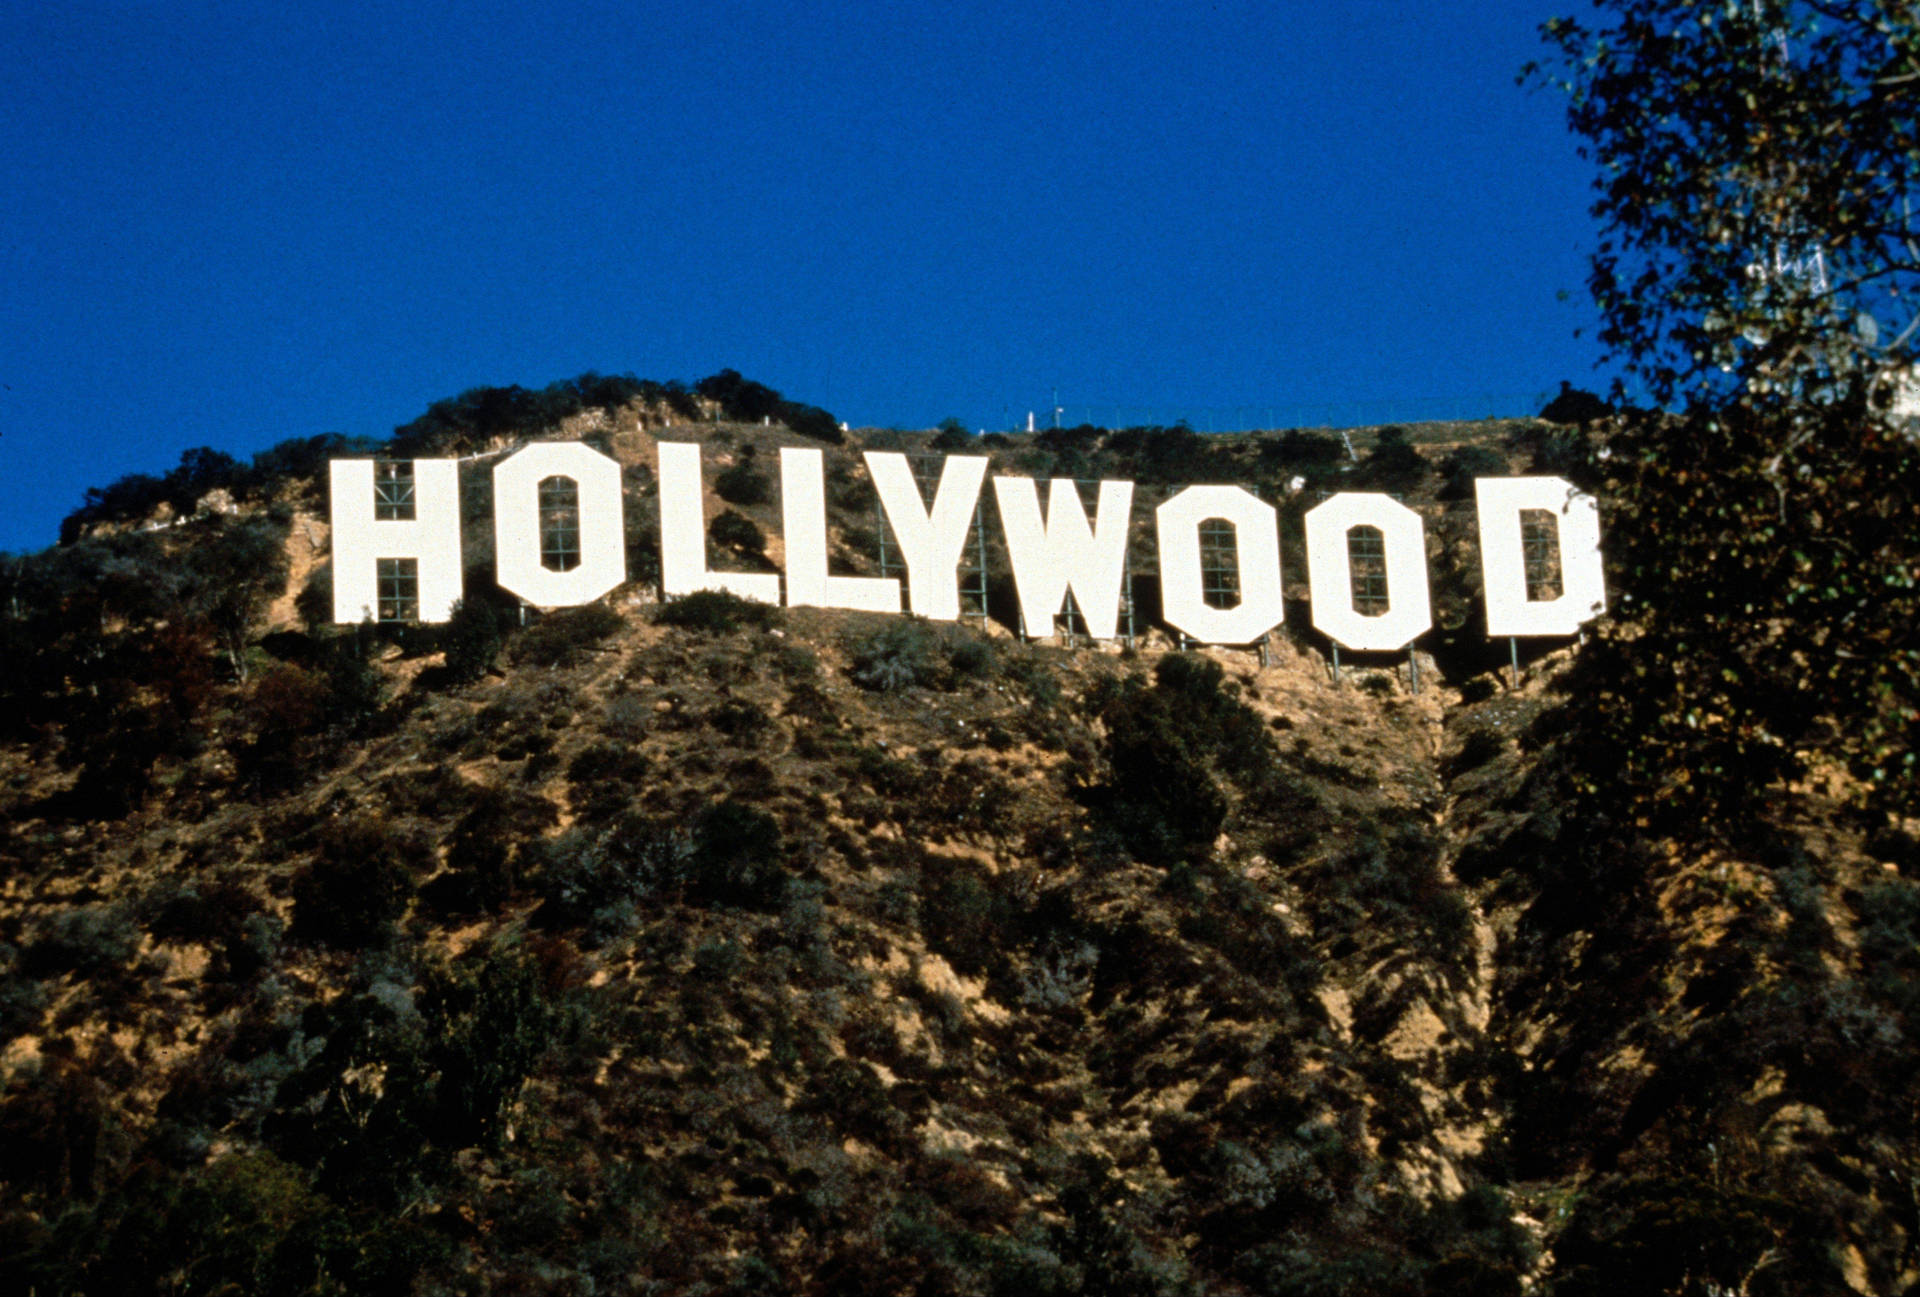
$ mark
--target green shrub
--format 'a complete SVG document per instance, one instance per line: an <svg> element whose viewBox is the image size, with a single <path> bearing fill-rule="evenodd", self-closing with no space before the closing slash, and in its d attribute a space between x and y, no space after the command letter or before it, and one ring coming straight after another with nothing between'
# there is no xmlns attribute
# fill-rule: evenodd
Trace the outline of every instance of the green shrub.
<svg viewBox="0 0 1920 1297"><path fill-rule="evenodd" d="M929 687L935 683L937 667L933 635L925 623L908 618L854 643L851 649L851 679L861 687L880 692L895 692L916 686Z"/></svg>
<svg viewBox="0 0 1920 1297"><path fill-rule="evenodd" d="M1109 777L1103 792L1109 821L1139 858L1162 865L1206 855L1224 823L1230 803L1215 772L1251 788L1271 770L1271 751L1258 715L1223 691L1223 672L1216 662L1196 655L1176 654L1162 659L1150 688L1134 677L1093 700L1106 731L1105 754Z"/></svg>
<svg viewBox="0 0 1920 1297"><path fill-rule="evenodd" d="M242 491L247 483L248 473L231 455L205 446L184 451L179 465L160 479L146 474L128 474L104 488L87 488L82 506L63 519L60 530L61 544L72 544L88 528L103 522L139 520L148 516L163 503L170 505L177 517L191 516L198 499L219 486Z"/></svg>
<svg viewBox="0 0 1920 1297"><path fill-rule="evenodd" d="M639 792L651 766L644 751L619 740L595 742L579 752L568 766L569 799L578 817L592 821L606 820L618 814Z"/></svg>
<svg viewBox="0 0 1920 1297"><path fill-rule="evenodd" d="M295 876L292 884L293 912L293 936L351 950L380 945L391 939L394 923L404 912L415 891L416 876L429 860L424 844L392 827L378 815L364 814L356 818L333 823L323 831L318 858Z"/></svg>
<svg viewBox="0 0 1920 1297"><path fill-rule="evenodd" d="M957 418L949 417L939 423L937 434L930 443L932 449L942 451L962 451L970 448L973 441L973 435L964 422Z"/></svg>
<svg viewBox="0 0 1920 1297"><path fill-rule="evenodd" d="M1920 887L1908 879L1889 879L1864 888L1856 902L1859 950L1869 986L1895 1009L1908 1016L1913 1027L1920 1030Z"/></svg>
<svg viewBox="0 0 1920 1297"><path fill-rule="evenodd" d="M448 839L446 854L448 872L435 882L431 899L444 913L492 909L508 900L524 882L526 846L558 819L552 802L535 794L497 787L482 788Z"/></svg>
<svg viewBox="0 0 1920 1297"><path fill-rule="evenodd" d="M725 418L738 422L759 423L777 413L781 398L778 392L759 383L744 378L737 370L726 368L695 383L693 389L696 394L718 403Z"/></svg>
<svg viewBox="0 0 1920 1297"><path fill-rule="evenodd" d="M1268 771L1272 756L1265 727L1256 713L1226 692L1224 670L1217 661L1200 655L1182 653L1165 656L1155 669L1155 689L1167 698L1171 706L1201 732L1195 737L1206 756L1218 763L1223 770L1243 782L1253 782Z"/></svg>
<svg viewBox="0 0 1920 1297"><path fill-rule="evenodd" d="M1345 458L1345 448L1339 437L1290 428L1277 439L1264 439L1259 443L1262 462L1289 468L1308 468L1332 466Z"/></svg>
<svg viewBox="0 0 1920 1297"><path fill-rule="evenodd" d="M1442 500L1468 500L1475 497L1475 480L1484 477L1503 477L1508 473L1505 457L1490 448L1482 446L1466 446L1454 450L1441 462L1440 469L1444 482L1438 494Z"/></svg>
<svg viewBox="0 0 1920 1297"><path fill-rule="evenodd" d="M1138 480L1163 483L1182 483L1207 479L1209 446L1204 438L1183 422L1169 427L1136 427L1115 432L1106 438L1104 451L1127 461Z"/></svg>
<svg viewBox="0 0 1920 1297"><path fill-rule="evenodd" d="M591 834L575 829L539 845L531 886L546 902L541 912L543 922L565 926L590 923L605 928L632 921L640 902L679 895L693 904L758 909L776 909L785 893L784 843L776 820L755 807L729 799L710 805L691 825L631 815L604 832Z"/></svg>
<svg viewBox="0 0 1920 1297"><path fill-rule="evenodd" d="M292 478L319 488L327 476L329 463L335 458L371 456L378 450L378 443L370 438L346 436L338 433L325 433L312 436L287 439L253 455L249 475L256 487Z"/></svg>
<svg viewBox="0 0 1920 1297"><path fill-rule="evenodd" d="M446 676L452 683L467 683L478 679L493 667L502 643L502 628L499 612L486 600L464 598L455 602L449 621L439 634L445 655Z"/></svg>
<svg viewBox="0 0 1920 1297"><path fill-rule="evenodd" d="M819 659L812 650L800 645L783 645L774 655L775 667L783 678L796 684L804 684L817 678L819 673Z"/></svg>
<svg viewBox="0 0 1920 1297"><path fill-rule="evenodd" d="M701 590L675 599L658 607L652 614L655 623L704 633L725 634L744 628L766 629L780 624L780 610L773 605L743 598L729 591L719 590Z"/></svg>
<svg viewBox="0 0 1920 1297"><path fill-rule="evenodd" d="M1464 736L1459 751L1444 764L1446 777L1452 778L1483 765L1501 755L1506 749L1506 741L1498 731L1490 728L1474 728Z"/></svg>
<svg viewBox="0 0 1920 1297"><path fill-rule="evenodd" d="M718 705L708 716L708 721L715 729L742 744L750 744L766 732L771 724L771 718L763 707L749 701L731 700Z"/></svg>
<svg viewBox="0 0 1920 1297"><path fill-rule="evenodd" d="M0 1094L0 1181L20 1189L41 1189L54 1197L83 1200L95 1194L101 1174L102 1137L110 1128L103 1084L67 1058L42 1056L41 1066L16 1069Z"/></svg>
<svg viewBox="0 0 1920 1297"><path fill-rule="evenodd" d="M237 874L227 873L211 877L184 879L170 877L161 881L141 902L146 929L156 940L200 943L216 948L239 939L246 920L260 912L262 905Z"/></svg>
<svg viewBox="0 0 1920 1297"><path fill-rule="evenodd" d="M812 1074L809 1094L796 1106L801 1111L827 1116L841 1129L880 1148L890 1148L904 1132L904 1117L892 1104L886 1088L869 1064L846 1058L835 1058Z"/></svg>
<svg viewBox="0 0 1920 1297"><path fill-rule="evenodd" d="M19 1036L37 1030L48 1002L46 991L37 981L24 977L10 975L10 971L0 974L0 1046Z"/></svg>
<svg viewBox="0 0 1920 1297"><path fill-rule="evenodd" d="M1809 1212L1788 1202L1686 1178L1657 1176L1601 1182L1582 1196L1565 1231L1555 1240L1552 1292L1570 1297L1598 1297L1602 1294L1737 1291L1768 1255L1765 1292L1834 1292L1843 1288Z"/></svg>
<svg viewBox="0 0 1920 1297"><path fill-rule="evenodd" d="M345 735L363 733L380 712L386 698L386 681L366 658L371 639L361 633L363 628L355 627L329 637L326 643L324 672L326 689L323 705L324 721L329 730Z"/></svg>
<svg viewBox="0 0 1920 1297"><path fill-rule="evenodd" d="M1009 950L1019 943L1019 909L988 880L972 872L956 869L924 879L917 907L921 930L929 947L944 956L958 972L974 976L1000 968Z"/></svg>
<svg viewBox="0 0 1920 1297"><path fill-rule="evenodd" d="M557 734L572 722L571 692L553 682L539 689L514 688L502 691L476 717L472 735L464 751L472 757L491 751L504 761L518 761L550 755Z"/></svg>
<svg viewBox="0 0 1920 1297"><path fill-rule="evenodd" d="M769 419L782 423L798 434L835 444L844 440L838 422L825 410L784 399L779 392L743 377L730 367L693 385L696 394L719 403L724 418L738 422L759 423Z"/></svg>
<svg viewBox="0 0 1920 1297"><path fill-rule="evenodd" d="M1587 426L1553 426L1540 423L1519 426L1504 439L1508 447L1527 454L1527 472L1565 477L1584 490L1595 490L1601 486L1600 470L1603 466L1597 455L1598 445Z"/></svg>
<svg viewBox="0 0 1920 1297"><path fill-rule="evenodd" d="M19 959L20 972L37 979L71 971L85 977L104 975L124 967L139 949L140 932L120 909L105 904L63 908L38 925Z"/></svg>
<svg viewBox="0 0 1920 1297"><path fill-rule="evenodd" d="M773 499L772 482L768 475L760 470L750 457L743 459L719 473L714 480L714 490L719 497L731 504L747 507L769 503Z"/></svg>
<svg viewBox="0 0 1920 1297"><path fill-rule="evenodd" d="M991 643L958 627L940 626L917 617L892 619L883 629L855 640L849 647L851 662L850 677L861 687L879 692L893 692L914 687L939 689L951 687L957 679L990 676L998 659Z"/></svg>
<svg viewBox="0 0 1920 1297"><path fill-rule="evenodd" d="M471 388L455 397L434 402L422 416L396 429L388 453L404 457L472 451L498 439L514 435L536 435L554 428L566 419L589 408L610 412L629 404L664 405L682 418L696 418L699 409L682 383L638 379L630 375L601 375L590 371L575 378L557 381L537 391L516 386Z"/></svg>
<svg viewBox="0 0 1920 1297"><path fill-rule="evenodd" d="M627 825L596 836L577 827L536 845L531 854L536 862L531 887L543 900L538 922L547 927L592 926L596 942L632 925L637 916L635 900L651 893L664 879L678 877L689 845L686 835Z"/></svg>
<svg viewBox="0 0 1920 1297"><path fill-rule="evenodd" d="M323 560L313 567L295 600L294 610L310 634L333 624L333 584L330 560Z"/></svg>
<svg viewBox="0 0 1920 1297"><path fill-rule="evenodd" d="M758 525L744 515L731 508L721 512L708 527L708 534L713 543L745 557L765 558L765 537Z"/></svg>
<svg viewBox="0 0 1920 1297"><path fill-rule="evenodd" d="M724 984L736 978L746 965L746 952L738 943L718 936L708 938L695 947L692 956L692 971L694 976L710 982Z"/></svg>
<svg viewBox="0 0 1920 1297"><path fill-rule="evenodd" d="M511 654L515 664L551 667L573 666L607 638L624 628L625 622L618 612L603 604L595 604L563 609L543 617L514 641Z"/></svg>
<svg viewBox="0 0 1920 1297"><path fill-rule="evenodd" d="M1353 475L1353 485L1392 491L1406 491L1418 486L1431 467L1410 442L1404 428L1389 426L1379 430L1374 447Z"/></svg>
<svg viewBox="0 0 1920 1297"><path fill-rule="evenodd" d="M970 679L982 679L992 675L997 663L997 656L993 642L983 637L964 637L956 635L951 638L947 658L948 666L956 677Z"/></svg>
<svg viewBox="0 0 1920 1297"><path fill-rule="evenodd" d="M797 434L836 445L844 442L845 436L837 420L826 410L804 403L783 401L777 418Z"/></svg>
<svg viewBox="0 0 1920 1297"><path fill-rule="evenodd" d="M434 1142L444 1148L496 1147L503 1129L506 1108L551 1042L555 1013L542 992L538 972L524 954L497 949L428 978L419 1005L428 1025L427 1063L437 1073L422 1125Z"/></svg>
<svg viewBox="0 0 1920 1297"><path fill-rule="evenodd" d="M782 835L776 821L763 810L728 798L709 807L695 823L692 852L687 861L686 885L689 898L712 905L762 909L778 904L785 884Z"/></svg>
<svg viewBox="0 0 1920 1297"><path fill-rule="evenodd" d="M1592 392L1576 388L1567 380L1560 380L1560 390L1539 413L1539 420L1555 424L1584 424L1607 418L1614 411L1607 402Z"/></svg>

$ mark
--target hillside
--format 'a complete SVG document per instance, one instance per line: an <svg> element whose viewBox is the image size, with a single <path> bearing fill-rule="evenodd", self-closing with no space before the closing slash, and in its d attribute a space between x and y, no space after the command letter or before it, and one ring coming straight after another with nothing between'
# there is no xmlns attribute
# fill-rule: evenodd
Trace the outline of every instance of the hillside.
<svg viewBox="0 0 1920 1297"><path fill-rule="evenodd" d="M659 604L655 443L702 443L717 564L774 571L780 561L777 450L824 447L835 565L872 574L883 560L860 449L929 450L931 433L848 431L741 379L715 390L578 389L557 405L460 397L399 431L408 453L462 455L469 534L486 534L490 459L530 436L587 440L626 466L629 583L600 604L540 616L493 590L484 546L468 553L467 614L445 629L328 626L324 461L339 445L180 478L165 508L99 492L60 549L9 561L0 708L0 1069L0 1292L1099 1294L1905 1293L1920 1280L1920 1160L1912 1082L1920 910L1913 824L1884 829L1850 812L1846 772L1821 771L1776 799L1767 829L1699 845L1573 815L1563 710L1595 685L1575 644L1534 645L1516 677L1480 627L1471 477L1591 468L1588 434L1532 420L1355 431L1358 462L1327 432L1206 437L1178 429L1072 429L968 443L1004 473L1136 480L1134 567L1152 553L1148 503L1187 482L1240 482L1280 505L1289 615L1263 649L1179 650L1142 579L1131 646L1022 641L1001 550L987 553L987 615L952 624L698 596ZM1427 517L1436 621L1411 676L1406 655L1332 654L1306 618L1299 516L1324 490L1393 490Z"/></svg>

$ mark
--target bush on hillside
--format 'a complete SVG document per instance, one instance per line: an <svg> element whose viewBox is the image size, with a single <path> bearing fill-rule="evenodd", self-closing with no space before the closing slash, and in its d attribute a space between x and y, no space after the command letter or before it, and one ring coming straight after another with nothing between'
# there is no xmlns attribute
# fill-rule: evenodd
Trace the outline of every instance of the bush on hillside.
<svg viewBox="0 0 1920 1297"><path fill-rule="evenodd" d="M1345 448L1340 438L1328 434L1311 432L1300 429L1289 429L1277 438L1264 438L1259 442L1261 461L1280 467L1295 468L1328 467L1345 459Z"/></svg>
<svg viewBox="0 0 1920 1297"><path fill-rule="evenodd" d="M891 620L883 629L855 640L848 646L851 663L850 677L861 687L878 692L895 692L914 687L940 689L952 687L958 679L978 679L991 674L998 662L991 642L955 626L938 625L921 618L911 616Z"/></svg>
<svg viewBox="0 0 1920 1297"><path fill-rule="evenodd" d="M433 1142L444 1148L497 1148L504 1132L506 1109L551 1043L556 1014L543 993L538 972L524 953L491 949L480 961L464 960L442 973L427 977L419 1008L428 1025L427 1064L435 1074L430 1106L423 1104L422 1126Z"/></svg>
<svg viewBox="0 0 1920 1297"><path fill-rule="evenodd" d="M1139 858L1162 865L1206 855L1223 824L1230 804L1218 776L1252 787L1270 772L1273 757L1258 715L1224 691L1224 671L1211 658L1177 653L1161 660L1150 688L1138 676L1108 687L1090 700L1106 731L1105 754L1108 779L1101 794L1110 820Z"/></svg>
<svg viewBox="0 0 1920 1297"><path fill-rule="evenodd" d="M1831 1236L1830 1227L1816 1227L1813 1208L1676 1175L1625 1179L1611 1177L1589 1189L1578 1202L1566 1230L1554 1243L1553 1292L1574 1297L1640 1292L1725 1291L1743 1290L1764 1265L1767 1293L1833 1291L1841 1286L1822 1238Z"/></svg>
<svg viewBox="0 0 1920 1297"><path fill-rule="evenodd" d="M697 394L719 404L722 416L735 422L759 423L769 419L783 424L797 434L839 445L843 438L838 422L827 412L816 407L786 400L779 392L743 377L730 367L699 381L693 388Z"/></svg>
<svg viewBox="0 0 1920 1297"><path fill-rule="evenodd" d="M523 883L528 846L557 821L557 813L552 802L542 796L499 787L481 788L446 842L447 873L435 881L430 899L442 912L467 912L493 909L510 899Z"/></svg>
<svg viewBox="0 0 1920 1297"><path fill-rule="evenodd" d="M38 1029L49 1001L48 993L37 981L23 976L14 976L11 969L6 969L0 977L0 1048L19 1036L31 1033Z"/></svg>
<svg viewBox="0 0 1920 1297"><path fill-rule="evenodd" d="M376 814L363 813L356 818L332 822L322 834L317 858L294 877L291 890L293 902L292 935L297 939L314 941L344 949L359 949L386 944L393 934L393 924L405 911L413 895L417 876L430 860L428 849L417 839L397 829Z"/></svg>
<svg viewBox="0 0 1920 1297"><path fill-rule="evenodd" d="M70 971L86 977L104 976L125 967L139 948L140 932L119 908L105 905L63 907L39 924L19 957L19 971L28 977L43 978Z"/></svg>
<svg viewBox="0 0 1920 1297"><path fill-rule="evenodd" d="M719 497L731 504L747 507L769 503L773 498L773 486L771 478L759 469L752 458L743 457L740 461L719 473L714 480L714 490Z"/></svg>
<svg viewBox="0 0 1920 1297"><path fill-rule="evenodd" d="M731 508L721 512L709 525L708 534L714 544L732 551L743 558L765 560L765 536L759 526L744 515Z"/></svg>
<svg viewBox="0 0 1920 1297"><path fill-rule="evenodd" d="M1444 482L1438 493L1441 500L1471 500L1475 496L1475 480L1485 477L1505 477L1508 472L1505 457L1486 446L1465 446L1454 450L1441 462L1440 469Z"/></svg>
<svg viewBox="0 0 1920 1297"><path fill-rule="evenodd" d="M421 416L396 429L387 451L400 458L470 452L507 438L532 436L551 430L566 419L589 409L610 412L636 402L651 405L663 405L684 419L696 418L699 409L682 383L642 380L629 375L603 376L590 371L574 379L557 381L535 392L518 386L476 387L434 403Z"/></svg>
<svg viewBox="0 0 1920 1297"><path fill-rule="evenodd" d="M511 656L515 664L548 667L569 667L575 665L607 639L625 626L624 617L604 604L596 603L556 611L543 617L513 641Z"/></svg>
<svg viewBox="0 0 1920 1297"><path fill-rule="evenodd" d="M1181 485L1206 479L1209 451L1207 440L1183 422L1169 427L1133 427L1114 432L1106 438L1103 451L1124 461L1137 480Z"/></svg>
<svg viewBox="0 0 1920 1297"><path fill-rule="evenodd" d="M196 447L183 452L179 465L160 478L138 473L124 476L104 488L87 488L81 507L63 519L60 531L61 544L73 544L87 528L101 523L138 521L149 517L164 503L177 519L192 516L200 499L219 487L238 494L255 480L246 468L230 455L209 447Z"/></svg>
<svg viewBox="0 0 1920 1297"><path fill-rule="evenodd" d="M729 591L719 590L701 590L675 599L658 607L651 616L656 624L704 633L725 634L744 628L767 629L780 624L781 614L777 606L743 598Z"/></svg>
<svg viewBox="0 0 1920 1297"><path fill-rule="evenodd" d="M685 879L689 898L706 904L755 909L770 908L779 902L786 878L783 839L776 820L758 808L729 798L712 805L696 820Z"/></svg>
<svg viewBox="0 0 1920 1297"><path fill-rule="evenodd" d="M831 444L842 444L846 438L839 423L831 413L818 407L798 402L783 402L778 419L797 434Z"/></svg>
<svg viewBox="0 0 1920 1297"><path fill-rule="evenodd" d="M932 449L942 451L962 451L972 447L973 435L962 420L950 417L941 421L936 435L930 443Z"/></svg>
<svg viewBox="0 0 1920 1297"><path fill-rule="evenodd" d="M471 683L493 668L503 641L503 628L500 612L486 600L463 598L455 602L449 620L439 634L444 649L446 678L452 683Z"/></svg>
<svg viewBox="0 0 1920 1297"><path fill-rule="evenodd" d="M1430 470L1430 465L1411 443L1405 430L1395 425L1379 429L1374 447L1355 471L1352 484L1379 490L1406 492L1418 486Z"/></svg>

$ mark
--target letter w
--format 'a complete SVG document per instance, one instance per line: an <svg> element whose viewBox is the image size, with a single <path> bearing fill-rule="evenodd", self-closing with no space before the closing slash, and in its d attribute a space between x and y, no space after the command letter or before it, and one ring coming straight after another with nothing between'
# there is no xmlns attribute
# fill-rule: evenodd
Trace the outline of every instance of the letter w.
<svg viewBox="0 0 1920 1297"><path fill-rule="evenodd" d="M1026 632L1030 637L1052 634L1052 620L1070 589L1092 637L1111 640L1116 634L1122 575L1126 555L1133 486L1132 482L1101 481L1095 522L1091 527L1074 482L1058 478L1051 480L1046 520L1042 522L1035 480L1022 477L995 477L993 481Z"/></svg>

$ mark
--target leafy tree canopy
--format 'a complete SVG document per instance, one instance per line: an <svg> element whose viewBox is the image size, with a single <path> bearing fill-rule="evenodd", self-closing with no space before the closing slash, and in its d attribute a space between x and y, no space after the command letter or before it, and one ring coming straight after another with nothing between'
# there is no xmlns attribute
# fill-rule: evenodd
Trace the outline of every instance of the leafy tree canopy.
<svg viewBox="0 0 1920 1297"><path fill-rule="evenodd" d="M1920 239L1914 201L1920 186L1920 15L1907 0L1715 0L1608 0L1597 7L1611 22L1597 27L1559 18L1544 29L1560 59L1529 71L1558 83L1571 95L1569 122L1600 171L1593 210L1605 226L1589 282L1604 315L1603 339L1665 403L1697 383L1721 393L1821 382L1837 390L1864 377L1882 400L1920 330Z"/></svg>
<svg viewBox="0 0 1920 1297"><path fill-rule="evenodd" d="M1544 29L1559 58L1530 70L1568 91L1570 124L1599 170L1593 212L1603 227L1589 277L1613 355L1667 409L1625 414L1608 434L1605 483L1617 611L1588 660L1585 783L1600 802L1630 800L1635 818L1719 833L1823 756L1849 765L1866 800L1891 811L1920 803L1920 635L1920 458L1913 425L1889 414L1920 333L1920 239L1913 202L1920 185L1920 12L1902 0L1833 4L1801 0L1600 0L1596 26L1560 18Z"/></svg>

